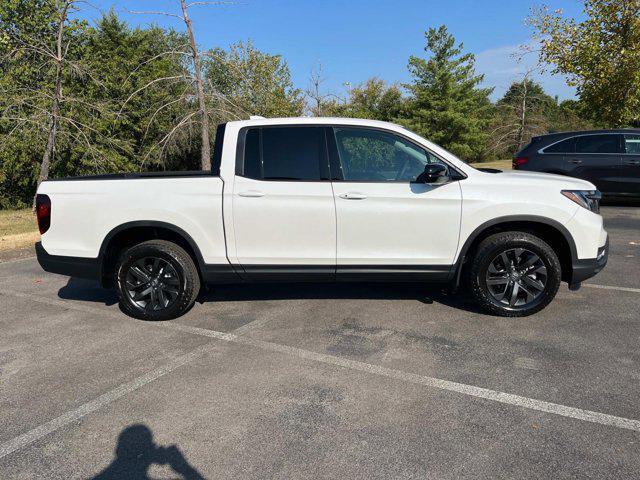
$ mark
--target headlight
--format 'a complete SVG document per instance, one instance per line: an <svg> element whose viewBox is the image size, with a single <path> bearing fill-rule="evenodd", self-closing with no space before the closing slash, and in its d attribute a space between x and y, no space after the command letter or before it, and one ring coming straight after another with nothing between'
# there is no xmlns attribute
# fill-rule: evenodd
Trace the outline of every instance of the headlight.
<svg viewBox="0 0 640 480"><path fill-rule="evenodd" d="M585 190L562 190L561 192L563 195L579 205L595 213L599 213L599 207L602 194L597 190L593 190L589 191Z"/></svg>

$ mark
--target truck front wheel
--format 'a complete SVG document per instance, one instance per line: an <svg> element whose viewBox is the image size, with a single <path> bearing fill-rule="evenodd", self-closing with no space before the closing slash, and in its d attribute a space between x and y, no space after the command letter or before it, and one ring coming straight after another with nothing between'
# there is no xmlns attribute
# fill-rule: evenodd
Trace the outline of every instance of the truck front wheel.
<svg viewBox="0 0 640 480"><path fill-rule="evenodd" d="M200 290L200 281L197 269L190 255L181 247L171 242L163 240L149 240L129 248L122 253L117 264L116 277L121 309L127 314L133 317L152 321L173 319L181 315L192 307Z"/></svg>
<svg viewBox="0 0 640 480"><path fill-rule="evenodd" d="M549 245L537 236L523 232L503 232L489 236L480 243L468 272L468 278L473 296L482 308L495 315L513 317L530 315L543 309L552 301L558 290L561 279L561 267L557 255Z"/></svg>

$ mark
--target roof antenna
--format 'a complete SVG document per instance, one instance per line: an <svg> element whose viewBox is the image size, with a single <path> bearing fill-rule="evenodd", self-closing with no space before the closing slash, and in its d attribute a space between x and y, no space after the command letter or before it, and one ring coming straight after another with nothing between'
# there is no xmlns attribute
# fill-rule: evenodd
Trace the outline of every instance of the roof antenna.
<svg viewBox="0 0 640 480"><path fill-rule="evenodd" d="M265 119L265 117L258 115L252 115L248 118L251 120L258 120Z"/></svg>

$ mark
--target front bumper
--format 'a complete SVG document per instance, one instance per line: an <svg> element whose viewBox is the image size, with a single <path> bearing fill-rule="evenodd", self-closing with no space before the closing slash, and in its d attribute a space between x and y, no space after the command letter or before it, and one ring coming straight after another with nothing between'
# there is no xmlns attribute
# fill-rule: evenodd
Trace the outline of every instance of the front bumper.
<svg viewBox="0 0 640 480"><path fill-rule="evenodd" d="M100 265L97 258L74 257L52 255L48 254L40 242L35 243L35 249L38 262L45 271L72 277L99 280L100 276Z"/></svg>
<svg viewBox="0 0 640 480"><path fill-rule="evenodd" d="M604 246L600 247L596 258L590 259L574 260L572 266L572 272L570 284L577 284L585 280L594 276L602 270L607 264L609 252L609 240L608 236Z"/></svg>

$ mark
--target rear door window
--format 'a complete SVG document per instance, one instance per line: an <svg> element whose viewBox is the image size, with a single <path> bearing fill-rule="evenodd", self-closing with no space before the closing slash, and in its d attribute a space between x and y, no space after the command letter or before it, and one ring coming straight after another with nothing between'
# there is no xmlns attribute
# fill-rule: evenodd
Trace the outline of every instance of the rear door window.
<svg viewBox="0 0 640 480"><path fill-rule="evenodd" d="M630 154L640 155L640 134L624 134L624 139L625 153Z"/></svg>
<svg viewBox="0 0 640 480"><path fill-rule="evenodd" d="M286 181L319 181L326 175L321 175L322 164L326 163L326 147L323 127L269 127L267 128L252 128L247 131L245 139L243 170L243 176L259 180Z"/></svg>
<svg viewBox="0 0 640 480"><path fill-rule="evenodd" d="M585 135L576 137L576 153L588 153L611 154L616 154L621 152L620 143L620 135L612 134L602 134L600 135Z"/></svg>

